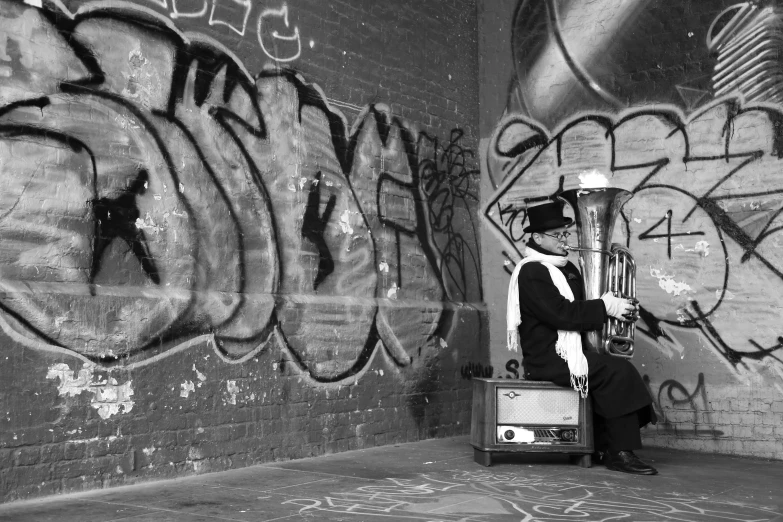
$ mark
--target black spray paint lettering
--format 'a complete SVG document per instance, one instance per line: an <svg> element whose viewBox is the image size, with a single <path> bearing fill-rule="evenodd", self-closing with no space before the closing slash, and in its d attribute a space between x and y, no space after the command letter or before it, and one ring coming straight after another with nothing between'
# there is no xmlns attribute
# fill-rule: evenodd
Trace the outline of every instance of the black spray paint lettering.
<svg viewBox="0 0 783 522"><path fill-rule="evenodd" d="M20 324L33 346L42 341L103 365L131 364L166 353L185 341L204 335L214 335L215 347L226 361L242 361L263 350L272 332L290 351L290 360L318 381L333 382L361 372L380 339L401 366L411 363L405 351L417 353L439 327L445 288L453 300L481 294L475 224L460 231L450 212L475 204L473 152L461 145L462 131L455 128L447 141L412 133L408 124L392 117L390 126L402 131L405 144L383 150L405 160L410 172L402 177L387 174L359 204L359 180L373 177L352 143L362 143L363 137L349 136L344 118L330 109L321 91L290 70L265 72L252 79L235 56L216 42L179 32L167 19L127 6L85 16L66 13L42 20L74 46L54 49L63 63L79 63L86 72L80 82L58 84L48 96L12 102L0 109L0 146L26 146L17 169L4 173L12 187L24 187L34 175L36 156L48 160L49 143L37 135L78 145L55 156L65 166L86 164L79 181L68 180L73 200L64 209L76 217L56 225L73 227L79 249L54 243L49 250L69 263L39 262L52 267L46 278L73 281L76 272L87 289L107 274L141 273L138 283L158 289L184 291L188 299L158 300L145 295L95 299L95 292L61 297L63 310L102 308L111 302L112 332L70 315L55 329L40 313L48 296L34 293L21 300L0 300L0 308ZM386 254L377 239L385 227L396 237L396 261L422 249L429 279L407 281L403 290L416 299L418 291L433 304L427 310L395 308L386 310L371 301L364 309L351 311L347 323L339 308L297 302L286 297L313 294L386 298L375 260ZM132 60L134 66L154 68L164 87L161 93L137 89L133 98L121 90L124 62L101 35L105 24L113 26L113 41L143 41ZM302 128L305 135L325 141L312 144L331 168L313 169L292 181L289 173L318 163L311 158L285 156L290 147L274 147L292 136L285 133L267 133L270 123L280 128ZM408 216L377 195L385 190L416 205ZM295 334L304 326L313 329L321 349L317 354ZM5 209L3 219L30 222L30 215L15 214L23 205ZM109 339L122 338L123 353L104 354ZM40 184L22 197L48 197ZM176 57L173 64L149 61L160 54ZM14 243L18 259L28 255L26 243ZM167 54L143 45L164 46ZM30 77L19 69L13 78ZM85 336L95 340L87 345L79 341ZM27 67L22 59L12 67ZM289 274L308 274L299 280ZM318 357L332 357L328 365Z"/></svg>
<svg viewBox="0 0 783 522"><path fill-rule="evenodd" d="M461 367L461 374L463 379L470 379L474 377L487 378L492 378L494 370L492 366L476 362L471 362Z"/></svg>

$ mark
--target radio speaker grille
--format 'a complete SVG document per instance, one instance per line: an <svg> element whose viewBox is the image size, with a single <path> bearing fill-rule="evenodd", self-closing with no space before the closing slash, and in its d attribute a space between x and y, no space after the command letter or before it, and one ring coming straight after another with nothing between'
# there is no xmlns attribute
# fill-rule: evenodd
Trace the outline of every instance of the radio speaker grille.
<svg viewBox="0 0 783 522"><path fill-rule="evenodd" d="M497 387L497 424L506 424L552 426L577 426L579 419L579 397L576 391L566 388L559 389L513 388Z"/></svg>

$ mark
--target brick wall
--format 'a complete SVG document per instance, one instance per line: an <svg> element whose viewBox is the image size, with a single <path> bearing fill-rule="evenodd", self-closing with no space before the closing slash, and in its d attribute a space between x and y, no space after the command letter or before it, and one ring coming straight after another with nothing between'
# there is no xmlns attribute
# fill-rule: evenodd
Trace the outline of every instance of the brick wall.
<svg viewBox="0 0 783 522"><path fill-rule="evenodd" d="M705 407L700 400L683 402L668 405L661 410L665 416L664 421L646 434L649 444L674 448L744 455L774 459L780 459L780 441L783 436L780 394L774 389L755 388L750 390L713 390Z"/></svg>
<svg viewBox="0 0 783 522"><path fill-rule="evenodd" d="M525 242L526 206L580 185L579 173L596 168L614 185L634 192L615 228L614 241L626 244L636 257L638 290L643 312L637 328L634 364L646 379L662 422L644 432L646 444L780 459L783 443L779 429L783 384L781 329L783 258L781 251L780 123L783 110L777 82L770 82L782 65L779 60L769 60L739 81L757 55L743 50L747 34L730 29L740 19L767 43L777 41L773 28L783 15L776 2L754 7L729 1L578 2L506 0L479 3L479 33L482 173L483 267L488 309L504 309L509 273ZM494 376L515 378L520 357L505 350L503 316L492 314L489 365Z"/></svg>
<svg viewBox="0 0 783 522"><path fill-rule="evenodd" d="M9 500L176 476L468 432L470 390L463 369L471 363L475 347L488 344L478 245L478 138L477 27L474 1L403 2L206 2L172 1L104 3L0 0L0 36L6 44L0 67L0 171L5 189L0 197L0 499Z"/></svg>

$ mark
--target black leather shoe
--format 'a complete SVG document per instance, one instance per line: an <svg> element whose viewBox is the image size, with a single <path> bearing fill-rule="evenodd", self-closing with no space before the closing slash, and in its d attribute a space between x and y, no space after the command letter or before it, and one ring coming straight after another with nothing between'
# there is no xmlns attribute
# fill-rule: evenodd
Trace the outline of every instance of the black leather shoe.
<svg viewBox="0 0 783 522"><path fill-rule="evenodd" d="M610 451L605 452L603 461L607 468L611 470L634 474L647 475L655 475L659 472L655 468L643 462L635 455L633 451Z"/></svg>

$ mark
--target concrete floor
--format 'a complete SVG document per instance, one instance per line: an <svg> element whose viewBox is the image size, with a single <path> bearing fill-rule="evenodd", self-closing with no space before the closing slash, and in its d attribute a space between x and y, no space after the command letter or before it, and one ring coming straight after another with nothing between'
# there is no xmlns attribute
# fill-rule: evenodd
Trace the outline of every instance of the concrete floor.
<svg viewBox="0 0 783 522"><path fill-rule="evenodd" d="M659 476L633 476L606 470L602 465L585 470L558 456L512 456L487 469L475 463L467 438L454 438L382 447L180 479L0 505L0 521L44 522L241 521L414 521L435 522L458 521L557 521L573 519L586 522L618 520L633 522L662 521L783 521L783 462L701 454L651 448L637 453L660 470Z"/></svg>

